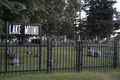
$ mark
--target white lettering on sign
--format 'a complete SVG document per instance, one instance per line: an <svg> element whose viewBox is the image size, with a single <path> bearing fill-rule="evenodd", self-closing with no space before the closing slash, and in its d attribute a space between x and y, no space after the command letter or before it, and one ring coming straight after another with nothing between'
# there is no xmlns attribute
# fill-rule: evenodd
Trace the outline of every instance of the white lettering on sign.
<svg viewBox="0 0 120 80"><path fill-rule="evenodd" d="M38 35L39 33L39 27L38 26L24 25L24 29L21 29L21 25L11 25L10 23L9 28L9 34L18 34L31 35ZM25 33L22 33L19 31L23 30L25 31L21 31Z"/></svg>
<svg viewBox="0 0 120 80"><path fill-rule="evenodd" d="M39 33L39 27L37 26L25 26L25 34L34 35L38 35Z"/></svg>
<svg viewBox="0 0 120 80"><path fill-rule="evenodd" d="M20 27L22 25L13 25L13 27L12 29L10 24L9 27L9 34L21 34L20 31L21 30Z"/></svg>

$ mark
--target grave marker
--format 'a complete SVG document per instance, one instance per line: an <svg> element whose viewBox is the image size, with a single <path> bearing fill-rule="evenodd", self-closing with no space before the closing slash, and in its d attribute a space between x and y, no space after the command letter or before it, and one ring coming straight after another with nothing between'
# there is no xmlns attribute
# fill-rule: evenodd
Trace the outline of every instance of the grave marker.
<svg viewBox="0 0 120 80"><path fill-rule="evenodd" d="M18 66L19 64L19 54L17 53L15 54L14 55L13 62L14 66Z"/></svg>

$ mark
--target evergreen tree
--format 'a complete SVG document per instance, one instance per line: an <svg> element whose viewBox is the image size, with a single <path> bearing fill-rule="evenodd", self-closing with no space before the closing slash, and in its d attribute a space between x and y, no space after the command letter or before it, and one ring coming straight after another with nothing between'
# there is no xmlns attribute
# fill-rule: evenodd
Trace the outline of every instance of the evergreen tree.
<svg viewBox="0 0 120 80"><path fill-rule="evenodd" d="M86 6L83 8L87 15L87 25L86 27L87 31L87 35L92 36L98 35L96 36L98 36L98 40L100 40L101 36L106 36L112 34L114 30L114 26L113 19L114 10L112 6L115 2L116 1L101 0L97 0L93 1L95 0L90 0L88 5L87 3Z"/></svg>

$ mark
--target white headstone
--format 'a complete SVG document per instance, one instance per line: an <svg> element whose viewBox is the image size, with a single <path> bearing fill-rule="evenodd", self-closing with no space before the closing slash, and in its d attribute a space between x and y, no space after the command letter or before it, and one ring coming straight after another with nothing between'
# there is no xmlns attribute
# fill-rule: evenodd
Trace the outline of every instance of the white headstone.
<svg viewBox="0 0 120 80"><path fill-rule="evenodd" d="M29 51L26 53L31 54L31 52Z"/></svg>
<svg viewBox="0 0 120 80"><path fill-rule="evenodd" d="M67 40L66 35L64 35L64 40L66 43Z"/></svg>
<svg viewBox="0 0 120 80"><path fill-rule="evenodd" d="M87 55L88 56L94 56L94 50L88 50Z"/></svg>
<svg viewBox="0 0 120 80"><path fill-rule="evenodd" d="M14 66L18 66L19 64L19 54L17 53L15 54L14 55L13 62Z"/></svg>
<svg viewBox="0 0 120 80"><path fill-rule="evenodd" d="M44 42L46 39L46 35L44 33Z"/></svg>
<svg viewBox="0 0 120 80"><path fill-rule="evenodd" d="M14 66L18 66L19 64L19 59L14 58L13 61Z"/></svg>
<svg viewBox="0 0 120 80"><path fill-rule="evenodd" d="M54 63L54 62L53 58L52 60L49 60L49 64L50 62Z"/></svg>
<svg viewBox="0 0 120 80"><path fill-rule="evenodd" d="M37 54L36 53L36 57L39 57L41 55Z"/></svg>
<svg viewBox="0 0 120 80"><path fill-rule="evenodd" d="M95 39L97 42L98 39L97 34Z"/></svg>
<svg viewBox="0 0 120 80"><path fill-rule="evenodd" d="M72 43L73 46L76 46L76 44L74 40Z"/></svg>
<svg viewBox="0 0 120 80"><path fill-rule="evenodd" d="M57 42L57 39L55 39L55 42Z"/></svg>
<svg viewBox="0 0 120 80"><path fill-rule="evenodd" d="M101 57L101 52L99 51L94 51L94 56L97 57Z"/></svg>

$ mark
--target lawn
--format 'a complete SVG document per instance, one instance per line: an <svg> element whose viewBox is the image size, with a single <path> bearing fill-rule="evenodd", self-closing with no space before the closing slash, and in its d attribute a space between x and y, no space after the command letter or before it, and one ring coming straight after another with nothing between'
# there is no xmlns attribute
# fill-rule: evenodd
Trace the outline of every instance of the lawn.
<svg viewBox="0 0 120 80"><path fill-rule="evenodd" d="M12 59L8 57L7 58L7 70L10 71L16 71L21 70L19 71L26 70L45 70L47 69L46 64L47 66L47 48L46 43L42 45L41 50L40 49L40 45L36 44L27 44L24 46L14 45L7 47L13 51L13 53L18 53L20 58L20 66L15 66L11 65L12 63ZM66 43L64 44L69 44L69 47L65 45L64 46L65 47L53 47L51 52L49 49L49 61L51 56L54 61L54 64L53 62L52 67L53 69L58 68L67 68L71 67L75 68L76 62L75 64L76 58L75 59L76 55L75 47L72 46L71 48L71 43ZM1 66L0 67L0 71L4 71L5 69L5 47L0 47L1 52L0 53L0 60L1 58L0 62ZM39 54L41 51L41 57L36 57L36 54ZM63 46L63 44L64 43L57 43L61 46ZM31 54L28 54L28 52L31 52Z"/></svg>
<svg viewBox="0 0 120 80"><path fill-rule="evenodd" d="M79 73L75 72L71 72L67 73L69 72L61 73L57 72L59 73L48 73L50 74L43 73L41 74L42 73L36 74L26 74L22 75L10 76L5 76L0 78L0 80L119 80L120 78L120 72L116 70L115 71L111 70L107 70L103 71L104 70L100 71L83 71Z"/></svg>

